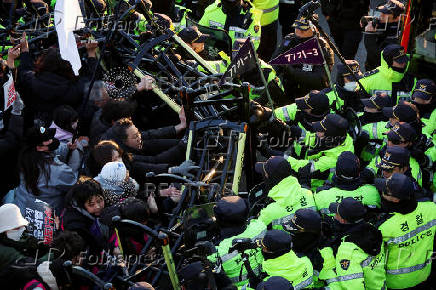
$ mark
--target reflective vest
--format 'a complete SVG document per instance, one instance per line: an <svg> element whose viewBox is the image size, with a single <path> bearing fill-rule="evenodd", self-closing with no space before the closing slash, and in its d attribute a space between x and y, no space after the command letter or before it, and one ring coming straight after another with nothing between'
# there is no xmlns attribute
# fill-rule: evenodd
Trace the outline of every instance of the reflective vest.
<svg viewBox="0 0 436 290"><path fill-rule="evenodd" d="M292 251L277 258L273 259L264 260L262 263L262 270L269 275L263 280L268 280L270 276L279 276L284 278L291 282L295 290L296 289L300 289L309 288L313 283L313 267L311 261L306 257L302 257L300 258Z"/></svg>
<svg viewBox="0 0 436 290"><path fill-rule="evenodd" d="M342 109L344 105L344 100L339 97L339 95L337 95L333 89L326 93L326 94L329 100L329 104L332 112L336 111L337 112L342 111ZM335 87L337 86L335 85L334 85Z"/></svg>
<svg viewBox="0 0 436 290"><path fill-rule="evenodd" d="M364 74L364 77L359 80L362 85L367 92L371 95L373 95L378 92L385 93L389 96L392 96L392 83L400 82L403 78L405 73L397 72L390 68L384 59L381 53L381 64L376 70L370 71ZM399 99L406 98L410 97L410 91L404 92L399 90L393 104L397 104ZM414 83L411 90L412 92L416 84L416 78L414 78ZM410 61L407 66L406 72L410 63Z"/></svg>
<svg viewBox="0 0 436 290"><path fill-rule="evenodd" d="M336 262L332 247L326 247L324 248L319 250L320 253L323 259L323 263L321 271L320 271L318 276L319 280L322 280L326 282L326 284L329 280L328 287L325 288L333 290L336 289L340 289L339 285L338 285L337 281L333 280L337 277L336 270Z"/></svg>
<svg viewBox="0 0 436 290"><path fill-rule="evenodd" d="M312 155L308 154L308 153L314 146L316 142L316 134L303 130L302 136L293 145L294 152L297 157L289 156L287 159L294 171L298 172L299 169L311 163L310 173L318 171L323 172L330 171L330 178L333 172L330 170L335 168L337 159L340 154L345 151L349 151L354 152L354 148L353 139L348 134L342 144L330 149L322 151ZM316 189L324 183L324 180L312 179L311 188Z"/></svg>
<svg viewBox="0 0 436 290"><path fill-rule="evenodd" d="M345 190L334 187L327 190L323 190L315 194L314 195L315 203L318 211L319 211L323 214L332 215L336 214L329 211L329 205L334 202L339 203L345 198L350 197L360 201L365 205L372 208L380 208L380 195L377 190L373 185L364 185L354 190Z"/></svg>
<svg viewBox="0 0 436 290"><path fill-rule="evenodd" d="M245 38L250 36L254 43L255 49L257 49L259 45L260 41L261 28L260 27L260 20L262 12L255 8L250 8L249 12L247 12L242 8L240 14L244 15L247 13L251 13L251 22L248 28L237 27L235 26L230 26L228 30L229 35L232 40L232 46L236 39ZM216 1L205 9L204 15L202 17L199 22L199 24L208 27L224 29L227 16L222 10L220 6L220 2Z"/></svg>
<svg viewBox="0 0 436 290"><path fill-rule="evenodd" d="M369 136L370 141L368 143L363 149L360 157L363 161L367 162L372 160L377 155L381 148L384 145L370 140L385 140L387 136L383 134L387 132L391 129L386 128L387 122L376 122L372 123L366 124L361 128L362 132L366 132Z"/></svg>
<svg viewBox="0 0 436 290"><path fill-rule="evenodd" d="M380 253L376 256L370 256L354 243L343 241L338 249L335 260L335 267L336 277L325 280L329 288L334 289L375 289L386 289L386 275L384 267L385 263L385 254L382 247Z"/></svg>
<svg viewBox="0 0 436 290"><path fill-rule="evenodd" d="M267 226L271 224L273 229L283 230L282 224L290 220L298 209L303 208L309 208L316 210L312 192L308 189L302 188L295 177L289 176L283 180L269 191L268 196L275 201L260 211L260 214L258 218L261 221Z"/></svg>
<svg viewBox="0 0 436 290"><path fill-rule="evenodd" d="M431 138L436 134L434 134L436 130L436 110L434 110L430 116L430 118L428 119L424 119L426 118L421 119L425 125L422 130L423 133L427 135L427 137ZM433 141L435 141L434 139Z"/></svg>
<svg viewBox="0 0 436 290"><path fill-rule="evenodd" d="M279 0L253 0L253 4L257 9L261 10L262 14L260 20L260 22L261 26L265 26L270 24L275 21L278 20L279 6Z"/></svg>
<svg viewBox="0 0 436 290"><path fill-rule="evenodd" d="M423 282L429 277L431 269L431 258L433 250L433 244L436 228L436 204L432 202L418 202L417 207L412 213L404 214L396 213L379 226L383 236L387 251L386 256L387 287L394 289L402 289L415 286Z"/></svg>
<svg viewBox="0 0 436 290"><path fill-rule="evenodd" d="M288 123L294 121L296 117L296 114L298 110L296 103L292 103L292 104L280 107L275 109L274 111L276 118L283 121L284 122Z"/></svg>
<svg viewBox="0 0 436 290"><path fill-rule="evenodd" d="M252 220L243 233L226 239L220 242L220 243L216 248L216 253L209 256L208 259L215 264L218 260L222 265L222 267L226 274L235 286L243 286L249 282L249 278L240 253L236 251L229 253L229 249L232 245L232 241L237 238L250 238L254 240L258 238L262 238L266 232L266 226L261 222L256 220ZM246 250L247 254L248 252L250 265L256 275L260 275L261 271L261 265L263 258L260 247L259 249Z"/></svg>

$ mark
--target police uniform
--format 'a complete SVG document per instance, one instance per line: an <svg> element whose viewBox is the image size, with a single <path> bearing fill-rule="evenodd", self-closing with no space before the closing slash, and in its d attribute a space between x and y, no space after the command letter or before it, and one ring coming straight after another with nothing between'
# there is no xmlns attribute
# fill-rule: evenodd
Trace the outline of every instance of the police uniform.
<svg viewBox="0 0 436 290"><path fill-rule="evenodd" d="M399 45L393 44L384 48L380 56L381 64L377 69L366 72L360 82L366 91L366 92L373 96L377 92L383 92L390 96L393 104L398 104L398 101L404 98L409 98L410 93L414 88L417 79L406 72L410 63L408 56L404 53L404 49ZM401 72L395 71L392 67L392 63L394 60L400 63L407 63L405 71Z"/></svg>
<svg viewBox="0 0 436 290"><path fill-rule="evenodd" d="M391 107L386 107L382 108L383 115L387 118L393 118L398 120L398 122L406 122L409 124L404 126L407 127L403 133L397 131L400 127L403 128L403 126L394 126L388 122L380 122L363 125L361 130L362 134L365 134L368 139L368 145L363 149L360 157L365 162L370 162L378 154L386 140L386 135L392 127L398 128L391 134L394 141L413 141L418 133L417 129L421 131L421 124L418 120L416 111L411 106L402 104ZM409 128L413 124L413 133ZM403 139L396 133L403 134ZM396 138L395 136L399 137L401 138Z"/></svg>
<svg viewBox="0 0 436 290"><path fill-rule="evenodd" d="M337 161L336 166L335 173L333 177L333 181L331 185L321 187L319 191L314 196L317 209L323 214L333 215L336 212L330 212L329 207L332 202L339 202L348 197L352 197L367 206L373 208L380 208L380 197L377 190L373 185L363 184L360 180L360 163L358 158L352 153L348 151L342 152Z"/></svg>
<svg viewBox="0 0 436 290"><path fill-rule="evenodd" d="M305 130L312 131L312 122L318 121L322 120L327 113L329 113L330 108L329 104L329 100L327 96L323 91L319 92L312 91L304 97L296 99L295 103L281 107L275 109L275 116L282 121L290 125L297 125L301 128ZM312 110L310 114L308 114L303 111L308 109Z"/></svg>
<svg viewBox="0 0 436 290"><path fill-rule="evenodd" d="M308 133L303 130L303 133L298 140L294 143L291 154L287 159L295 172L298 172L298 176L305 178L304 182L300 179L299 181L311 186L314 190L323 184L326 179L331 176L336 163L337 158L341 152L346 151L354 152L353 139L347 134L348 124L347 120L338 115L332 114L328 114L323 120L313 123L313 127L314 131L324 132L326 137L320 138L316 137L316 133Z"/></svg>
<svg viewBox="0 0 436 290"><path fill-rule="evenodd" d="M284 85L286 94L292 98L296 98L304 96L311 90L320 90L329 87L329 82L323 65L297 64L292 65L280 66L279 65L273 66L276 70ZM308 40L310 38L299 38L293 32L285 37L276 55L283 53L290 49ZM320 46L328 66L331 69L334 63L334 54L326 40L321 37L319 37ZM299 18L294 23L294 27L304 31L311 29L309 21L304 18Z"/></svg>
<svg viewBox="0 0 436 290"><path fill-rule="evenodd" d="M272 276L279 276L289 280L295 289L300 289L309 288L313 283L313 268L310 260L306 257L299 258L291 249L292 240L290 235L284 231L270 230L265 235L261 242L262 248L262 253L264 256L264 260L262 263L262 269L264 273L265 271L267 276L264 280L268 279Z"/></svg>
<svg viewBox="0 0 436 290"><path fill-rule="evenodd" d="M385 107L393 107L391 100L387 95L377 92L376 94L367 99L360 99L364 107L377 110L377 112L369 112L365 111L362 113L358 114L361 125L364 126L371 123L376 124L379 122L387 122L388 118L383 113L382 109ZM378 136L379 132L371 132L373 136ZM364 128L367 129L367 127ZM375 138L370 138L373 139Z"/></svg>
<svg viewBox="0 0 436 290"><path fill-rule="evenodd" d="M222 239L216 247L216 253L209 256L208 259L212 262L220 262L224 271L234 285L239 286L247 284L249 279L246 269L242 260L241 254L236 251L229 252L233 240L239 238L251 238L253 239L262 238L265 233L266 227L263 223L257 222L251 222L249 226L245 228L245 224L248 217L248 209L247 205L243 199L237 196L228 196L221 199L214 208L214 213L221 230ZM259 276L261 268L260 266L263 260L260 250L252 249L247 251L249 256L249 263L254 272Z"/></svg>
<svg viewBox="0 0 436 290"><path fill-rule="evenodd" d="M431 270L433 247L436 228L436 204L432 202L416 202L413 196L413 184L407 176L396 173L389 179L376 179L375 183L378 190L385 195L391 196L400 200L399 204L390 202L390 205L385 208L390 208L389 213L378 227L382 233L385 246L387 250L386 261L387 287L393 289L402 289L419 285L428 279Z"/></svg>
<svg viewBox="0 0 436 290"><path fill-rule="evenodd" d="M253 39L255 48L257 49L260 42L261 28L260 24L261 15L261 11L254 7L248 8L242 7L229 17L223 11L221 1L217 1L207 7L198 24L209 27L222 29L228 32L232 40L232 45L237 39L250 37Z"/></svg>

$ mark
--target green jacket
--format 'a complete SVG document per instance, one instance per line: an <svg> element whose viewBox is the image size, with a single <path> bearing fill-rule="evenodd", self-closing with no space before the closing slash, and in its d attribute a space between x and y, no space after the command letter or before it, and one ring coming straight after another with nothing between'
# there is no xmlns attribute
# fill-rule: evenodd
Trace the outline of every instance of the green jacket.
<svg viewBox="0 0 436 290"><path fill-rule="evenodd" d="M360 289L364 290L367 289L374 290L385 289L386 273L384 268L385 262L385 254L383 248L377 256L371 256L366 253L359 247L355 244L351 242L342 242L338 249L335 259L335 269L336 277L325 280L330 289L351 289L356 290Z"/></svg>
<svg viewBox="0 0 436 290"><path fill-rule="evenodd" d="M396 83L401 81L405 75L404 73L397 72L390 68L384 59L382 54L380 55L381 61L381 65L376 69L372 71L365 73L363 78L359 80L362 85L369 94L372 95L379 91L386 92L390 97L392 94L392 83ZM397 92L397 97L394 104L397 104L399 99L405 97L409 97L410 93L414 88L416 84L416 79L415 77L413 87L410 91L404 92ZM406 73L410 63L410 61L406 68Z"/></svg>
<svg viewBox="0 0 436 290"><path fill-rule="evenodd" d="M251 13L251 23L246 27L242 27L230 26L228 33L232 40L232 46L236 39L242 38L246 38L250 36L254 42L255 49L257 49L260 43L261 27L260 29L261 24L260 19L261 19L262 11L254 7L247 12L242 8L240 14L245 15L247 13ZM222 10L220 1L217 0L206 8L204 13L202 17L199 22L199 24L204 26L216 28L224 29L227 16Z"/></svg>
<svg viewBox="0 0 436 290"><path fill-rule="evenodd" d="M342 111L343 107L345 103L343 99L340 98L338 94L336 94L334 89L331 89L330 91L326 93L327 96L329 100L329 104L332 112L338 112ZM335 85L334 85L335 87L337 86Z"/></svg>
<svg viewBox="0 0 436 290"><path fill-rule="evenodd" d="M220 243L216 248L216 253L209 256L208 259L215 264L218 260L222 264L222 268L235 286L243 286L249 282L249 278L245 267L242 260L241 254L236 251L229 253L229 250L232 245L232 240L239 238L250 238L254 240L258 238L262 238L266 232L266 226L261 222L257 220L252 220L243 233L226 239L220 242ZM254 249L248 250L250 266L257 275L260 275L261 271L261 264L263 260L263 257L260 249Z"/></svg>
<svg viewBox="0 0 436 290"><path fill-rule="evenodd" d="M289 252L277 258L273 259L264 260L262 263L262 269L269 275L264 279L267 280L271 276L279 276L284 278L291 282L295 290L296 289L312 288L310 287L313 283L313 268L312 264L308 258L306 257L299 258L293 251Z"/></svg>
<svg viewBox="0 0 436 290"><path fill-rule="evenodd" d="M386 128L387 122L378 122L374 123L370 123L365 125L361 128L362 132L366 132L369 136L370 140L366 146L363 149L360 157L363 161L368 162L378 155L378 153L383 146L383 144L379 144L381 143L376 140L385 140L387 136L383 134L387 132L391 129Z"/></svg>
<svg viewBox="0 0 436 290"><path fill-rule="evenodd" d="M421 119L421 120L425 125L422 130L422 132L428 136L429 138L433 138L434 144L435 142L434 137L436 134L434 134L436 130L436 110L434 110L430 116L430 118L428 119Z"/></svg>
<svg viewBox="0 0 436 290"><path fill-rule="evenodd" d="M271 223L273 229L282 229L281 224L291 219L297 210L301 208L311 208L316 210L312 192L308 189L302 188L295 177L289 176L283 180L269 191L268 196L275 201L261 210L258 219L261 221L267 226Z"/></svg>
<svg viewBox="0 0 436 290"><path fill-rule="evenodd" d="M319 192L314 195L315 203L318 211L319 211L323 214L333 215L336 214L329 211L329 205L334 202L340 203L344 198L351 197L362 202L365 205L372 208L380 208L380 196L376 188L372 185L365 184L354 190L345 190L334 187L327 190L323 190Z"/></svg>
<svg viewBox="0 0 436 290"><path fill-rule="evenodd" d="M339 145L330 149L311 154L311 149L314 148L316 141L316 134L312 133L306 132L304 139L302 138L295 142L293 147L296 157L290 156L287 159L294 171L298 172L299 169L309 164L311 167L310 172L312 173L318 171L322 173L324 172L333 170L336 166L336 162L339 155L345 151L349 151L354 152L354 148L353 139L348 134L343 142ZM324 180L312 179L311 189L316 189L324 183ZM330 179L332 175L332 172L330 172ZM308 150L304 150L305 147Z"/></svg>
<svg viewBox="0 0 436 290"><path fill-rule="evenodd" d="M28 258L30 263L30 260L34 261L36 257L37 263L47 260L48 256L44 251L40 251L40 248L37 241L34 237L23 234L23 237L18 241L14 241L2 236L0 240L0 269L4 269L14 263L18 260Z"/></svg>
<svg viewBox="0 0 436 290"><path fill-rule="evenodd" d="M279 6L279 0L253 0L252 2L255 7L256 8L260 10L261 10L262 14L260 21L261 26L265 26L270 24L275 21L278 20Z"/></svg>
<svg viewBox="0 0 436 290"><path fill-rule="evenodd" d="M387 287L394 289L402 289L416 286L427 279L430 275L432 260L433 246L436 228L436 204L432 202L418 202L416 208L413 212L406 214L395 213L380 225L379 229L382 233L387 252L386 257Z"/></svg>

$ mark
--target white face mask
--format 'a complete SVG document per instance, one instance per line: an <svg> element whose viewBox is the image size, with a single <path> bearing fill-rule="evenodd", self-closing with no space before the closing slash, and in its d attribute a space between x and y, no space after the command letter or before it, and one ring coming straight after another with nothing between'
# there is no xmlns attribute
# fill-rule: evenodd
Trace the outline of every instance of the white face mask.
<svg viewBox="0 0 436 290"><path fill-rule="evenodd" d="M346 91L353 92L356 90L357 86L357 82L347 82L349 83L345 83L343 87Z"/></svg>
<svg viewBox="0 0 436 290"><path fill-rule="evenodd" d="M14 241L19 241L25 229L25 227L23 226L15 230L10 230L6 232L6 236L10 239Z"/></svg>

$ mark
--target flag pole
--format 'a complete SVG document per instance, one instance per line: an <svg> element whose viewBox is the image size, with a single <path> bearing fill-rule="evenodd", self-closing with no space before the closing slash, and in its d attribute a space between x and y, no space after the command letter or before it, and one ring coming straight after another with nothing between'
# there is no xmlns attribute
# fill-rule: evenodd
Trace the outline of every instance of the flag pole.
<svg viewBox="0 0 436 290"><path fill-rule="evenodd" d="M333 83L331 76L330 70L326 62L326 61L323 50L320 44L319 38L319 34L317 33L316 26L309 20L311 28L314 32L315 37L319 48L319 50L323 59L323 66L328 78L329 84L335 95L336 103L337 106L339 103L338 96L336 88Z"/></svg>
<svg viewBox="0 0 436 290"><path fill-rule="evenodd" d="M258 68L261 78L262 82L264 85L267 97L272 111L272 114L273 118L276 118L274 110L274 104L269 92L268 85L266 81L263 73L261 67L260 62L258 58L257 53L254 46L252 41L250 37L249 40L252 50L253 50L257 68Z"/></svg>

